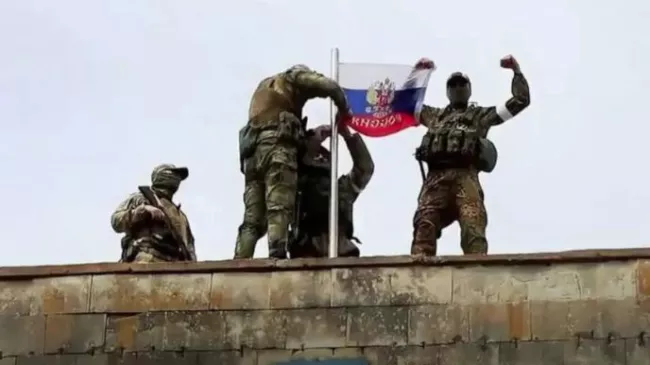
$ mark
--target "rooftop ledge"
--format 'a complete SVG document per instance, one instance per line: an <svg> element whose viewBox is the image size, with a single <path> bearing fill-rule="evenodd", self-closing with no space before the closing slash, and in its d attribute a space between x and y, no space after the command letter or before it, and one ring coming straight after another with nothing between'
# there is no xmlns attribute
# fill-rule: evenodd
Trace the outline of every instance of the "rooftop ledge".
<svg viewBox="0 0 650 365"><path fill-rule="evenodd" d="M145 264L99 263L59 265L0 267L0 280L21 280L45 277L102 274L137 273L147 274L162 273L254 272L286 271L297 270L317 270L341 268L422 266L453 266L457 267L483 265L481 266L502 265L542 265L558 263L580 263L650 259L650 248L631 248L627 249L577 250L557 252L519 254L496 254L484 256L447 256L425 257L399 256L375 256L355 258L311 259L277 260L267 259L207 261L192 263L163 263Z"/></svg>
<svg viewBox="0 0 650 365"><path fill-rule="evenodd" d="M380 365L403 364L464 364L517 365L537 363L648 365L650 350L650 248L634 249L589 250L512 255L416 257L408 256L281 260L258 259L214 261L191 263L131 264L104 263L0 268L0 314L0 335L0 365L82 364L241 365L288 365L309 364L308 360L356 360L352 364Z"/></svg>

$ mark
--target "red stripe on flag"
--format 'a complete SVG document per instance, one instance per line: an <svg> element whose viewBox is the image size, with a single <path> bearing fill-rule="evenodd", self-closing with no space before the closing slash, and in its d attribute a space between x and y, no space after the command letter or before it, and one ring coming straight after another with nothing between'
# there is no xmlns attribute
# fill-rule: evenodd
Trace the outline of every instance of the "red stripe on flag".
<svg viewBox="0 0 650 365"><path fill-rule="evenodd" d="M410 127L418 126L418 123L414 115L406 113L394 113L380 118L370 115L354 115L346 123L351 129L365 136L372 137L383 137L398 133L399 132Z"/></svg>

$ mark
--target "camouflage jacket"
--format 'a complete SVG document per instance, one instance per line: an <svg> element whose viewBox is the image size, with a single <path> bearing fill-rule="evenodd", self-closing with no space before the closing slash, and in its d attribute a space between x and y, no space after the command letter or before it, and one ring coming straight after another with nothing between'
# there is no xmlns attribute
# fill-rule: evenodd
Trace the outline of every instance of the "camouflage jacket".
<svg viewBox="0 0 650 365"><path fill-rule="evenodd" d="M132 194L119 205L111 216L111 223L113 230L117 233L124 233L130 243L134 242L140 239L148 239L154 242L160 242L171 236L170 231L165 222L152 221L140 222L133 221L133 210L140 205L150 205L146 198L139 192ZM176 213L171 217L171 220L185 242L176 244L185 244L195 261L195 240L187 217L180 208L180 205L176 205L171 201L163 197L159 197L161 204L168 206L168 210Z"/></svg>

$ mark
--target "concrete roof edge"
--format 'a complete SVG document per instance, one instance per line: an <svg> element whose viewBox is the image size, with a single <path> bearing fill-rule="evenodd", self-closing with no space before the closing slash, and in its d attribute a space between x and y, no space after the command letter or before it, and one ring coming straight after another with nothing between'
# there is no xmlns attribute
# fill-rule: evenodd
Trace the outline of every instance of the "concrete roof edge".
<svg viewBox="0 0 650 365"><path fill-rule="evenodd" d="M61 265L29 266L0 267L0 280L24 280L47 277L89 275L120 274L173 274L239 272L266 272L288 270L322 270L340 268L375 267L434 266L466 266L481 265L485 266L504 265L537 265L588 262L620 261L644 259L650 259L650 248L629 248L625 249L575 250L571 251L516 254L494 254L483 256L472 255L424 257L400 256L372 256L357 258L312 259L277 260L265 259L208 261L192 263L166 263L144 264L109 263L96 263Z"/></svg>

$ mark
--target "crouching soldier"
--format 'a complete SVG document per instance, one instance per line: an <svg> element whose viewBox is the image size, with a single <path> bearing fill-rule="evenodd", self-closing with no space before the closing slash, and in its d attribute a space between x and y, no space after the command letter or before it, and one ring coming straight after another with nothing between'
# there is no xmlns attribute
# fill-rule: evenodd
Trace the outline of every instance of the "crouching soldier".
<svg viewBox="0 0 650 365"><path fill-rule="evenodd" d="M125 234L122 240L122 254L120 262L148 263L156 262L196 261L194 238L186 215L180 210L180 206L173 203L172 198L179 188L181 182L189 176L188 168L179 167L169 164L164 164L155 168L151 175L152 186L140 186L138 191L130 196L120 204L111 217L111 225L115 232Z"/></svg>
<svg viewBox="0 0 650 365"><path fill-rule="evenodd" d="M306 151L299 168L298 200L295 222L292 228L290 251L291 258L308 257L329 257L329 219L331 155L329 151L321 145L324 140L331 136L331 126L321 126L308 132ZM366 145L360 135L351 133L347 126L340 124L338 128L339 133L344 139L353 161L352 170L338 179L339 188L339 238L338 257L357 257L361 254L355 242L360 243L354 236L353 219L353 206L361 191L367 186L374 172L374 163Z"/></svg>

